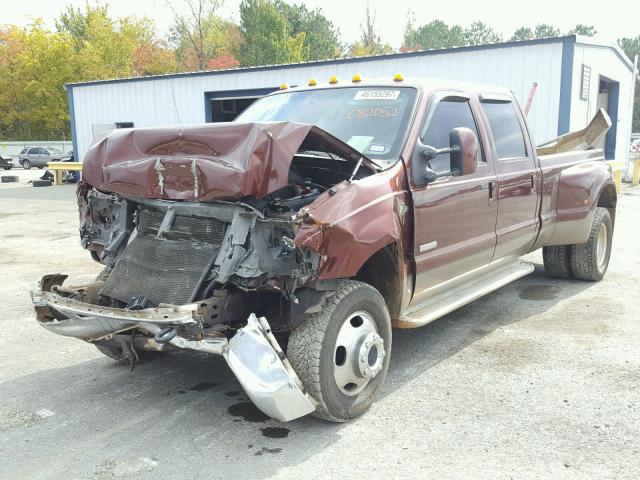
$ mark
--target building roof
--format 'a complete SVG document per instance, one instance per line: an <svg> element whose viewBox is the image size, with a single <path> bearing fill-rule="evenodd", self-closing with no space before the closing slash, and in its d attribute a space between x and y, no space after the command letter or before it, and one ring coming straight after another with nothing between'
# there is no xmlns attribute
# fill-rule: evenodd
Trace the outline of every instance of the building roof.
<svg viewBox="0 0 640 480"><path fill-rule="evenodd" d="M187 77L218 75L256 72L268 70L275 70L283 68L293 68L317 65L321 66L348 63L356 63L373 60L398 58L423 57L446 53L485 50L526 46L555 43L575 43L603 47L612 49L629 69L633 72L633 64L617 45L612 45L599 43L591 38L573 35L518 41L511 41L489 44L425 50L421 50L355 57L345 57L330 59L309 61L294 63L232 68L215 70L209 70L131 77L67 83L64 88L92 85L169 79Z"/></svg>

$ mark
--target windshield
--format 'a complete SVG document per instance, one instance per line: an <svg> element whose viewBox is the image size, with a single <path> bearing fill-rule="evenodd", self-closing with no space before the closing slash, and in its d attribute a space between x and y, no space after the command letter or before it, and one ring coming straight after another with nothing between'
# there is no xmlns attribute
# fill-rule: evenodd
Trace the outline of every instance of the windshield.
<svg viewBox="0 0 640 480"><path fill-rule="evenodd" d="M325 130L373 160L392 160L398 157L412 113L416 95L416 89L408 87L389 88L385 87L347 87L283 93L267 96L255 102L234 121L246 122L291 121L315 125Z"/></svg>

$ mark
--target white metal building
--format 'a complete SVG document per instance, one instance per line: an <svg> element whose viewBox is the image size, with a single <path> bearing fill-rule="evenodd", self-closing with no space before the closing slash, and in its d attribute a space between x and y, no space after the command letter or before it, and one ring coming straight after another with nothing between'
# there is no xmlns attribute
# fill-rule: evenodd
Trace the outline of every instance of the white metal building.
<svg viewBox="0 0 640 480"><path fill-rule="evenodd" d="M617 46L600 44L589 38L568 36L557 38L414 52L291 64L77 83L67 85L74 149L80 161L94 139L115 128L230 121L255 99L278 88L283 82L293 85L306 84L311 77L323 83L333 74L347 82L355 72L364 77L390 77L398 71L405 76L440 78L500 85L510 88L524 106L534 81L538 85L528 117L537 144L572 130L584 127L601 105L608 111L613 121L613 126L606 138L605 151L607 159L623 160L627 158L633 105L634 65Z"/></svg>

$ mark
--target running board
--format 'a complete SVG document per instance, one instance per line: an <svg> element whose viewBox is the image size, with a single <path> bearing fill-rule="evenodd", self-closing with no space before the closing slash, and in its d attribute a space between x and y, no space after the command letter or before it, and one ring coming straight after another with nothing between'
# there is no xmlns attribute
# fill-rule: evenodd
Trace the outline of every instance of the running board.
<svg viewBox="0 0 640 480"><path fill-rule="evenodd" d="M406 310L404 316L393 321L394 326L400 328L416 328L427 324L503 286L529 274L534 271L534 265L519 259L495 269L488 269L481 274L442 293L433 295L423 302Z"/></svg>

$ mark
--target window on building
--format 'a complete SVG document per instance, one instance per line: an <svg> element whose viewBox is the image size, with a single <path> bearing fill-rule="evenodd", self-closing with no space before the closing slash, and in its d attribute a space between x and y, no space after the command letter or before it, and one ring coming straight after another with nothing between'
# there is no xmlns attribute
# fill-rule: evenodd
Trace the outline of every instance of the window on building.
<svg viewBox="0 0 640 480"><path fill-rule="evenodd" d="M424 144L440 149L450 147L450 133L453 128L466 127L473 131L478 139L478 162L484 161L476 124L468 101L464 99L445 99L438 103L434 111L422 140ZM429 162L430 167L438 173L449 171L451 163L450 154L440 154Z"/></svg>
<svg viewBox="0 0 640 480"><path fill-rule="evenodd" d="M115 125L116 129L131 128L135 127L134 126L134 122L116 122Z"/></svg>
<svg viewBox="0 0 640 480"><path fill-rule="evenodd" d="M512 102L483 102L482 107L488 119L493 136L498 159L527 157L522 129Z"/></svg>

